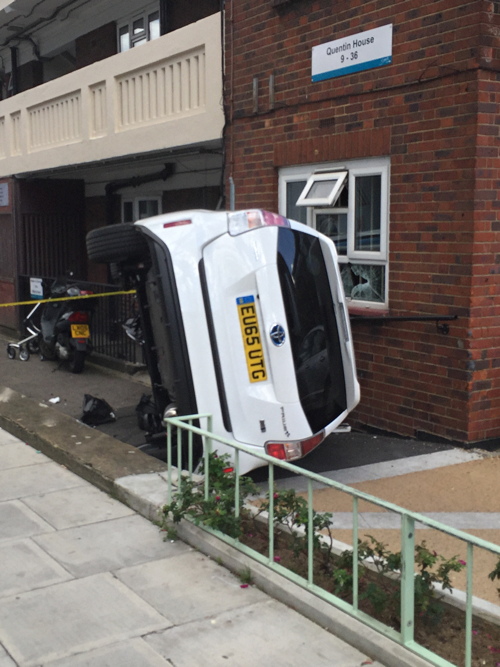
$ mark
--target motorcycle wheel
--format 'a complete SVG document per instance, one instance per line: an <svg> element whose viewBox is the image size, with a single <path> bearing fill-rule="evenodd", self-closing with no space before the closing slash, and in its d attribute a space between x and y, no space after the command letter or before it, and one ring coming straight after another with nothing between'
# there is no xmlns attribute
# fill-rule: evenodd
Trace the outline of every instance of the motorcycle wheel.
<svg viewBox="0 0 500 667"><path fill-rule="evenodd" d="M69 368L71 372L77 374L82 372L84 368L85 360L86 356L86 352L81 350L75 350L69 361Z"/></svg>
<svg viewBox="0 0 500 667"><path fill-rule="evenodd" d="M39 345L39 356L41 361L50 360L55 360L56 356L54 351L47 345L42 338Z"/></svg>

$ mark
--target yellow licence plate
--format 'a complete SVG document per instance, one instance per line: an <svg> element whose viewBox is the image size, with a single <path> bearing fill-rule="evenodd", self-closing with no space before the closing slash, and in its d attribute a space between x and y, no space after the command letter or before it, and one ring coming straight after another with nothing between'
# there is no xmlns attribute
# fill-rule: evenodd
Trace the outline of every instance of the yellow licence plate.
<svg viewBox="0 0 500 667"><path fill-rule="evenodd" d="M259 382L267 380L267 374L256 309L254 296L249 296L239 297L236 299L243 342L249 378L250 382Z"/></svg>
<svg viewBox="0 0 500 667"><path fill-rule="evenodd" d="M71 324L71 336L74 338L90 338L90 332L89 325L85 324Z"/></svg>

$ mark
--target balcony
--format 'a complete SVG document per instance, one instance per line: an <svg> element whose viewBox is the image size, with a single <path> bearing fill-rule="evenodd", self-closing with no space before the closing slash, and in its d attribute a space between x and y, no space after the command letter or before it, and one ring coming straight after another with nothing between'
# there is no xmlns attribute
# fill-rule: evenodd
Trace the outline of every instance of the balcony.
<svg viewBox="0 0 500 667"><path fill-rule="evenodd" d="M188 145L219 139L223 129L220 14L216 14L128 51L103 60L0 102L0 177L88 163L155 151L173 149Z"/></svg>

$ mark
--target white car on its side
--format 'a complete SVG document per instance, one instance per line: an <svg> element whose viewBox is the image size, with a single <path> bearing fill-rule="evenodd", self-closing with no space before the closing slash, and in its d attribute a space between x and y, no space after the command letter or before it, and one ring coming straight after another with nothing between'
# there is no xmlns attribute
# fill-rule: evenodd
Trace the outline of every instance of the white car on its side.
<svg viewBox="0 0 500 667"><path fill-rule="evenodd" d="M91 231L86 240L90 260L111 263L136 289L155 402L159 413L172 409L179 414L212 414L214 434L248 445L255 453L264 452L279 459L293 461L305 456L335 430L360 400L350 326L334 243L329 238L302 224L259 209L232 212L195 210L164 214L130 224L118 224ZM263 464L254 455L240 454L240 471L244 473Z"/></svg>

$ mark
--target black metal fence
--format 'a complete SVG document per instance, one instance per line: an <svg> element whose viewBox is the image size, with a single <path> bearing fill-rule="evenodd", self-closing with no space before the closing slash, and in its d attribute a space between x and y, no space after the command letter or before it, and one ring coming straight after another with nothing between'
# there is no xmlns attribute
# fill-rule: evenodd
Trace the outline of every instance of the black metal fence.
<svg viewBox="0 0 500 667"><path fill-rule="evenodd" d="M128 294L117 294L119 295L105 296L96 298L91 325L91 338L94 351L105 356L135 364L144 364L142 348L127 335L123 327L124 322L136 314L136 300L134 295ZM81 289L91 291L97 295L112 292L116 292L121 289L115 285L94 283L68 278L68 282L77 284ZM31 278L27 276L19 276L19 301L27 301L31 300ZM41 280L45 299L50 295L50 286L54 282L54 278L43 277ZM20 326L21 336L24 332L23 321L31 310L32 306L20 306ZM37 301L33 299L33 306Z"/></svg>

